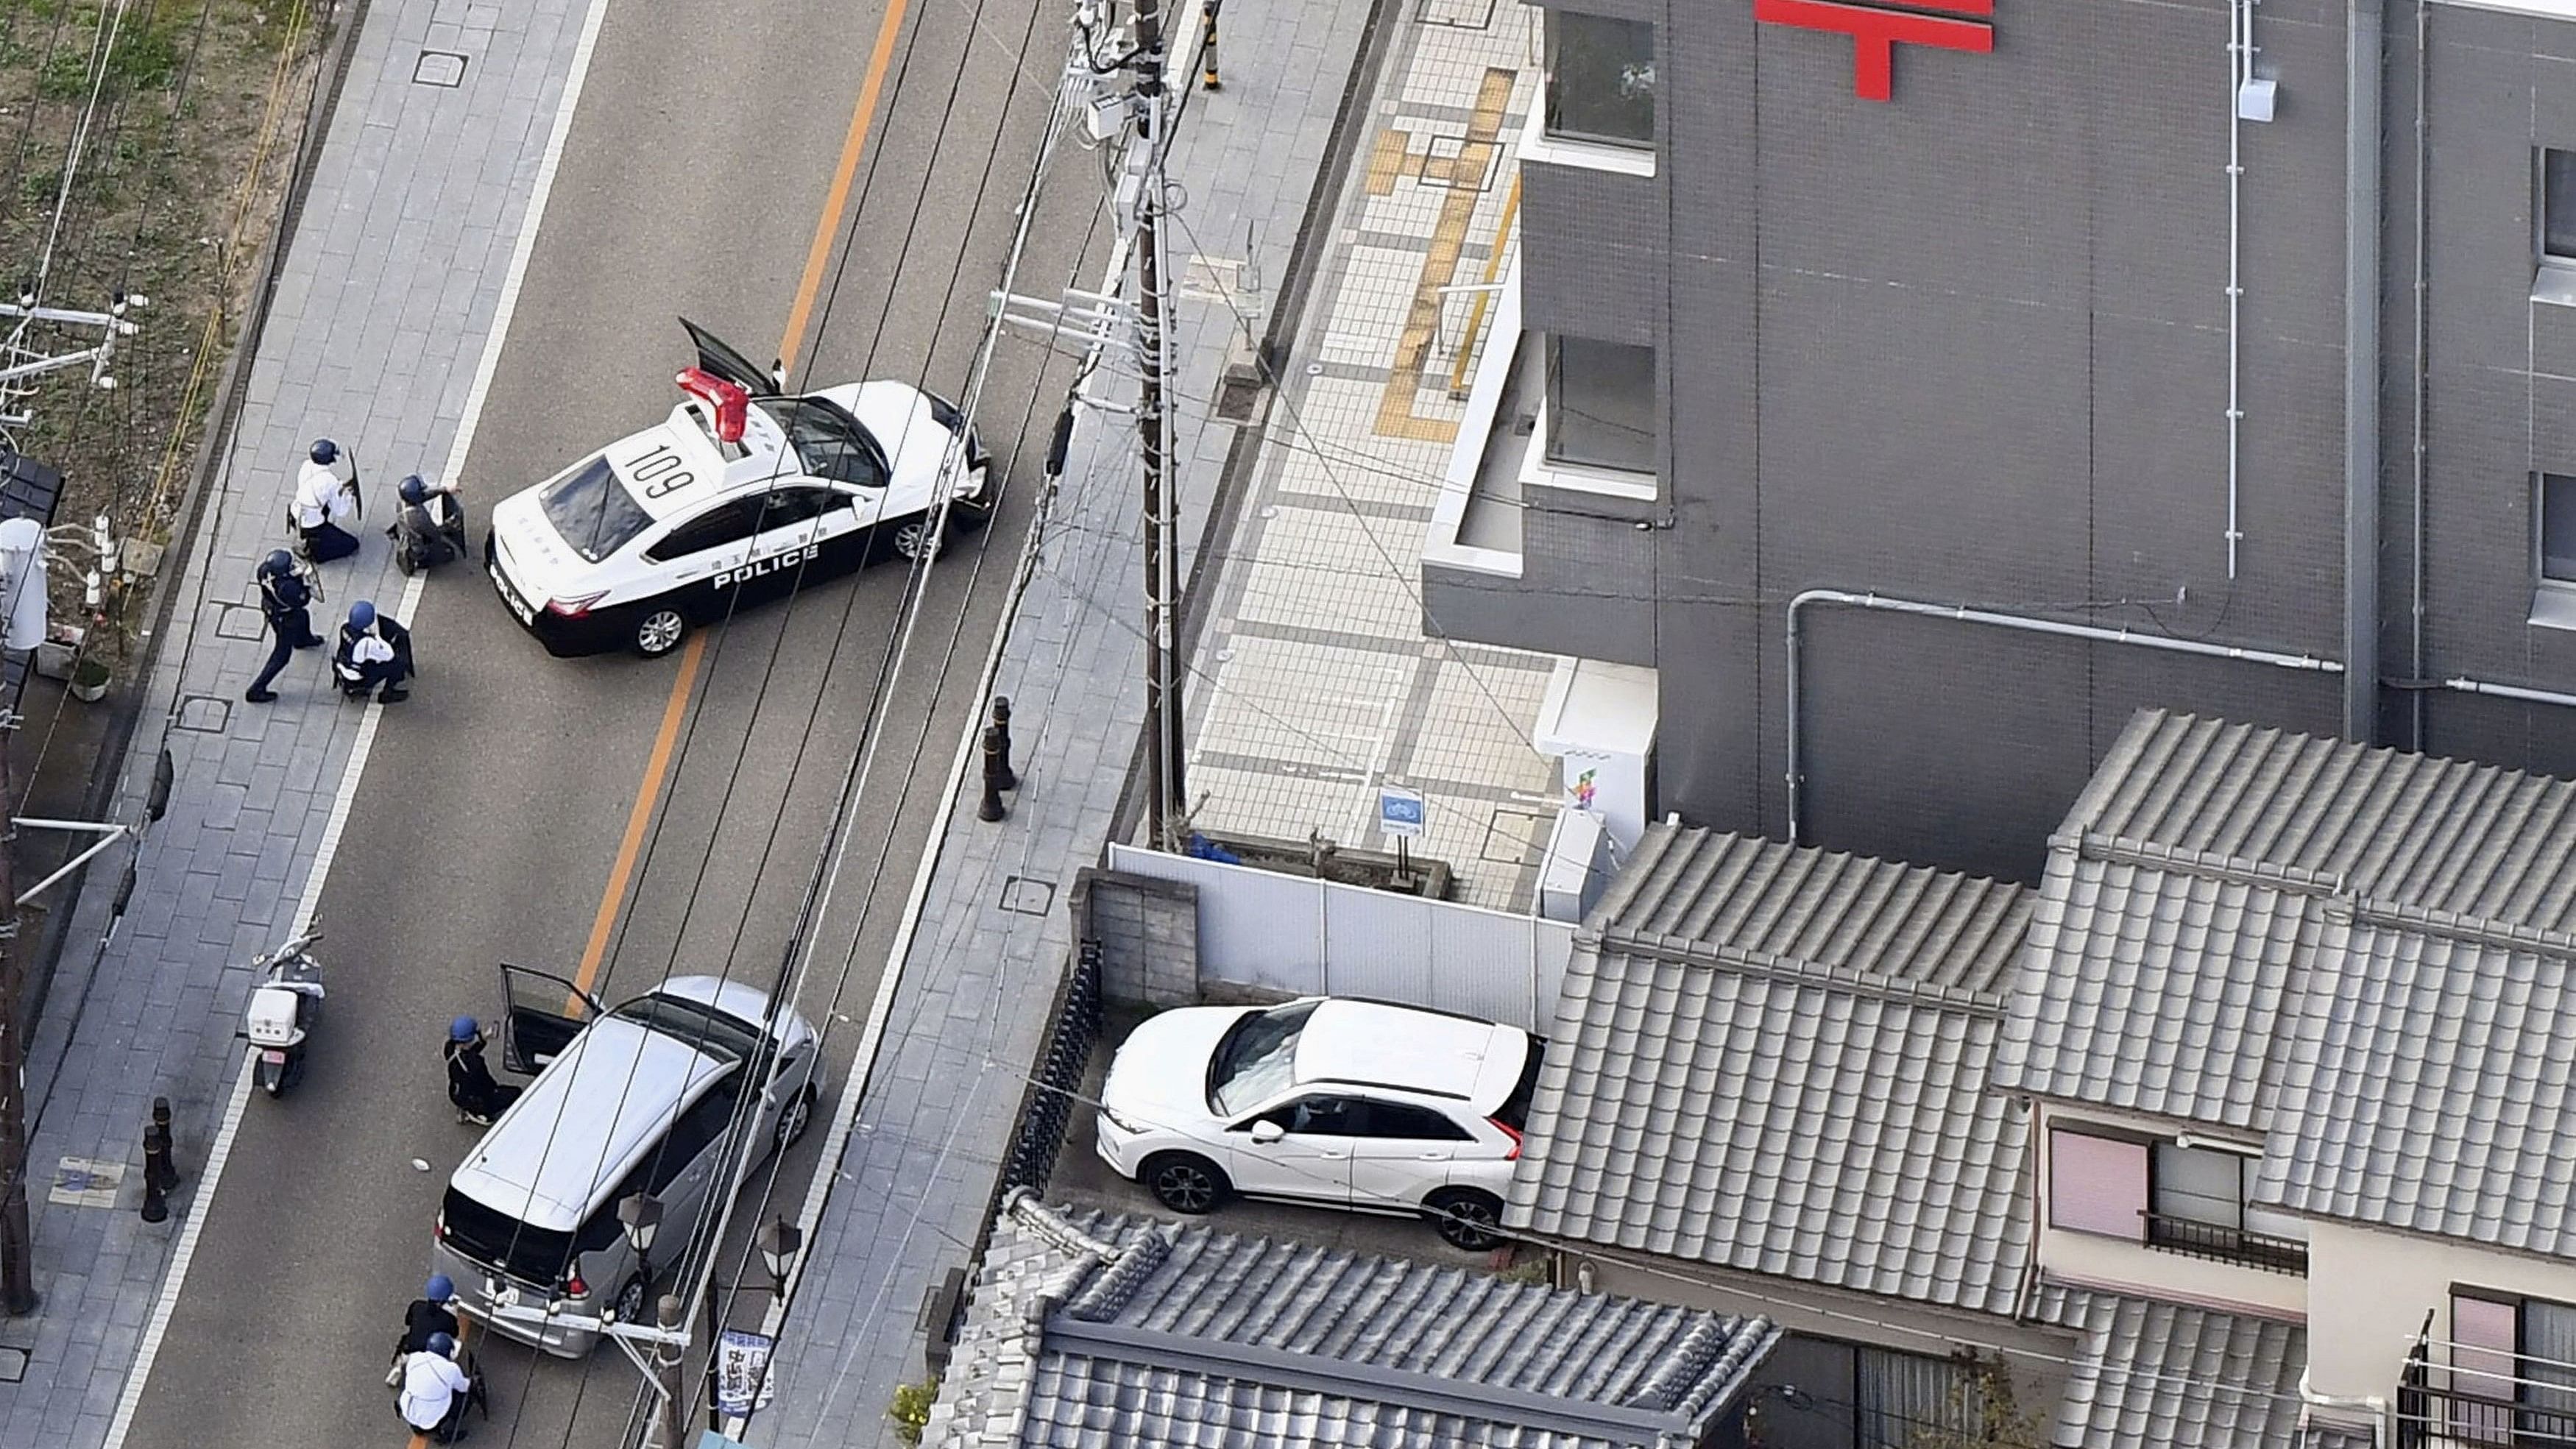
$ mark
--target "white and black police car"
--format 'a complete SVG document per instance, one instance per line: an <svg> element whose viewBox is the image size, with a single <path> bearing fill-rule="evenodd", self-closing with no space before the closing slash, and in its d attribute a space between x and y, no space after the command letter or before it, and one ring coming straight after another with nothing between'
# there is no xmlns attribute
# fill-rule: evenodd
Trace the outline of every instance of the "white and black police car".
<svg viewBox="0 0 2576 1449"><path fill-rule="evenodd" d="M988 520L992 505L989 457L955 405L900 381L876 380L786 396L780 379L683 318L699 363L678 376L684 399L662 424L628 437L494 506L485 551L485 567L506 607L556 656L631 648L651 658L674 650L691 627L859 567L882 547L910 559L938 549L933 504L946 492L945 526L973 528Z"/></svg>

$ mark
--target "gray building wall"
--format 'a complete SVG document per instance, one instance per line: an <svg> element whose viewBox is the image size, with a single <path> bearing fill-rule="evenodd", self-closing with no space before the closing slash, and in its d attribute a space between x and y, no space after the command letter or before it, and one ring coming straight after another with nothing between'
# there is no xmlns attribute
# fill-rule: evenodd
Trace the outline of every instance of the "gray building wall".
<svg viewBox="0 0 2576 1449"><path fill-rule="evenodd" d="M1857 98L1848 37L1754 22L1751 0L1569 0L1570 7L1656 21L1660 163L1653 179L1524 164L1525 325L1660 347L1667 458L1651 563L1627 581L1656 598L1651 634L1625 655L1662 669L1660 808L1712 826L1782 833L1786 823L1785 603L1807 588L1872 592L2338 659L2344 651L2345 0L2260 0L2259 69L2280 82L2277 119L2242 126L2239 562L2227 561L2230 8L2225 0L2000 0L1991 55L1898 46L1892 102ZM2412 0L2388 0L2383 457L2383 672L2576 689L2576 638L2529 627L2534 470L2576 467L2576 310L2531 304L2533 144L2576 144L2575 27L2436 4L2428 101L2432 143L2425 658L2412 658ZM2047 835L2134 707L2153 703L2326 734L2342 728L2336 677L1878 613L1817 608L1804 615L1804 838L1839 848L2033 879ZM2440 693L2424 699L2426 746L2520 767L2576 773L2576 712ZM1523 541L1528 574L1559 578L1545 499L1533 499ZM1471 610L1435 622L1459 636L1530 646ZM2389 690L2384 719L2410 725L2415 690Z"/></svg>

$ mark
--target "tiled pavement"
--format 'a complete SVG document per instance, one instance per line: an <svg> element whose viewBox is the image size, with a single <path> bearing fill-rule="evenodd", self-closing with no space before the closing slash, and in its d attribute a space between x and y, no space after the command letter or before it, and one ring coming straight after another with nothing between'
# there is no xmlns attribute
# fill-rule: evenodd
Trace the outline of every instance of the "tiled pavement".
<svg viewBox="0 0 2576 1449"><path fill-rule="evenodd" d="M178 592L115 807L121 819L135 816L158 749L173 753L178 779L168 814L144 842L131 912L105 942L114 871L97 871L79 900L29 1066L39 1314L0 1324L0 1344L29 1350L24 1381L0 1385L0 1444L89 1449L102 1443L178 1235L191 1216L188 1183L163 1224L139 1221L139 1136L153 1095L169 1095L185 1168L199 1169L239 1058L227 1033L249 987L248 959L288 929L330 815L334 792L365 712L330 695L315 651L297 657L271 706L246 706L240 694L266 651L248 581L255 560L277 545L293 466L312 437L327 434L354 448L378 512L395 477L445 466L581 25L575 0L470 5L463 0L370 0L250 374L241 416ZM333 601L400 594L381 533L366 528L362 554L322 570ZM423 49L466 56L465 73L454 87L416 83L413 64Z"/></svg>
<svg viewBox="0 0 2576 1449"><path fill-rule="evenodd" d="M925 1288L965 1261L990 1196L1071 938L1063 898L1075 870L1100 855L1143 719L1137 460L1131 424L1116 415L1086 413L1079 426L1046 544L1002 656L995 690L1013 699L1020 787L1005 823L977 822L971 791L955 805L856 1124L843 1151L778 1350L775 1404L754 1416L747 1441L766 1449L892 1441L885 1410L897 1383L920 1377L922 1336L914 1326ZM1167 246L1183 284L1173 342L1180 393L1207 399L1245 318L1267 323L1372 6L1369 0L1283 0L1225 13L1222 90L1192 95L1168 163L1189 198ZM1234 430L1200 416L1182 419L1177 442L1185 534L1202 531ZM1415 0L1386 0L1387 24L1402 26Z"/></svg>
<svg viewBox="0 0 2576 1449"><path fill-rule="evenodd" d="M1553 809L1552 770L1530 739L1555 659L1425 637L1417 562L1490 316L1485 288L1502 276L1517 206L1516 139L1539 86L1532 10L1512 0L1410 0L1405 23L1391 31L1386 84L1340 214L1227 556L1192 678L1191 794L1201 830L1304 841L1312 831L1354 848L1391 849L1377 830L1377 786L1408 785L1426 796L1427 831L1411 848L1456 869L1455 899L1489 907L1527 910Z"/></svg>

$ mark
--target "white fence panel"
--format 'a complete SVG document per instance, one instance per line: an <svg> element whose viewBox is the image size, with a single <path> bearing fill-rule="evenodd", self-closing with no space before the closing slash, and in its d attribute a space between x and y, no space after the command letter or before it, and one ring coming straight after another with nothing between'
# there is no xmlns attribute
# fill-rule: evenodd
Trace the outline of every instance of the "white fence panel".
<svg viewBox="0 0 2576 1449"><path fill-rule="evenodd" d="M1198 892L1200 979L1301 994L1364 996L1469 1014L1545 1032L1552 1020L1574 934L1571 924L1268 872L1114 844L1109 852L1112 869L1194 885Z"/></svg>
<svg viewBox="0 0 2576 1449"><path fill-rule="evenodd" d="M1438 922L1420 898L1329 884L1323 889L1325 978L1329 994L1366 997L1410 1004L1427 1004L1434 987L1433 943Z"/></svg>

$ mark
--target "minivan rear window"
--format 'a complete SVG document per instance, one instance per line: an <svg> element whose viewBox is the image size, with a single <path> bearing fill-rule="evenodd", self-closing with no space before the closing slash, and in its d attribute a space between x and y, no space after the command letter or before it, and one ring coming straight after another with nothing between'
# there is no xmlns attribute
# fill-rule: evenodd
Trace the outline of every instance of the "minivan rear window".
<svg viewBox="0 0 2576 1449"><path fill-rule="evenodd" d="M579 1234L538 1228L450 1187L445 1195L441 1215L445 1243L466 1257L501 1270L520 1280L548 1287L560 1282L575 1255L611 1247L620 1232L612 1213L595 1214Z"/></svg>

